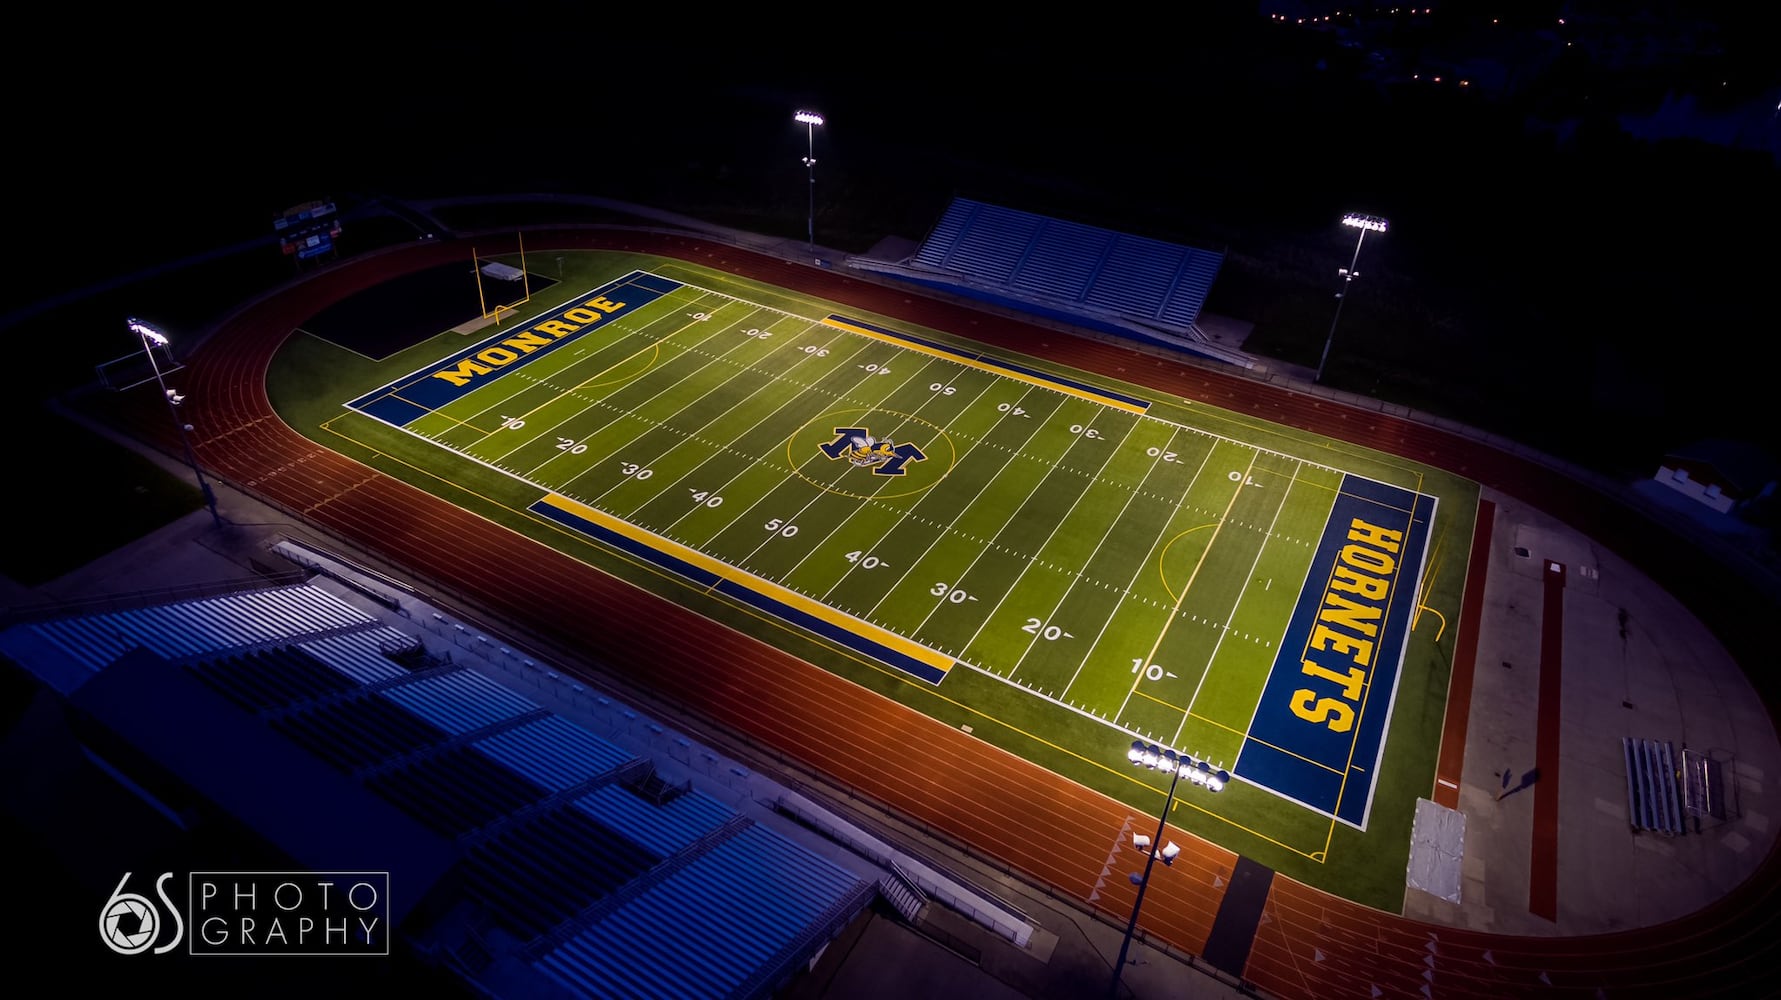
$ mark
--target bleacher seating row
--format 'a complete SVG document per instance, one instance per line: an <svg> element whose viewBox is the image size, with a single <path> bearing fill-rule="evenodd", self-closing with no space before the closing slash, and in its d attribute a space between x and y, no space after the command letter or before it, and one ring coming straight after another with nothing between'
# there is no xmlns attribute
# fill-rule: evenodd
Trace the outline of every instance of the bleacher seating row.
<svg viewBox="0 0 1781 1000"><path fill-rule="evenodd" d="M539 708L537 704L473 670L462 669L417 679L381 689L381 694L418 716L453 734L466 733Z"/></svg>
<svg viewBox="0 0 1781 1000"><path fill-rule="evenodd" d="M528 939L546 933L633 880L661 860L663 854L647 851L575 809L551 809L536 819L503 831L500 836L472 848L463 868L466 884L517 936Z"/></svg>
<svg viewBox="0 0 1781 1000"><path fill-rule="evenodd" d="M1680 767L1671 742L1624 737L1623 752L1626 764L1629 824L1635 831L1650 831L1672 836L1684 833L1679 775Z"/></svg>
<svg viewBox="0 0 1781 1000"><path fill-rule="evenodd" d="M956 197L908 263L919 268L957 275L979 285L1002 286L1011 294L1028 299L1068 303L1186 333L1197 321L1223 260L1223 253L1117 232Z"/></svg>
<svg viewBox="0 0 1781 1000"><path fill-rule="evenodd" d="M566 983L650 984L637 994L622 986L601 995L718 995L760 997L872 899L876 886L683 783L658 783L671 794L647 795L624 785L627 775L651 769L646 761L467 666L428 657L421 640L371 617L319 586L300 585L156 607L29 623L0 634L6 652L68 692L115 663L121 670L141 661L118 659L142 647L195 678L457 846L456 884L520 938L535 941L536 970ZM688 919L726 928L726 935L694 944L696 955L686 955ZM628 942L621 951L601 951L603 940Z"/></svg>
<svg viewBox="0 0 1781 1000"><path fill-rule="evenodd" d="M143 647L167 659L181 659L308 634L375 624L374 619L324 590L308 585L296 585L143 608L43 621L26 626L90 670L98 670L134 648Z"/></svg>
<svg viewBox="0 0 1781 1000"><path fill-rule="evenodd" d="M785 956L802 953L811 935L823 934L825 920L835 909L866 905L876 888L832 862L803 850L758 824L749 824L653 887L539 958L535 965L577 996L722 996L755 995L745 987L761 978L771 979ZM663 928L687 929L690 916L697 914L697 926L714 929L713 933L663 933ZM719 939L725 947L711 947Z"/></svg>

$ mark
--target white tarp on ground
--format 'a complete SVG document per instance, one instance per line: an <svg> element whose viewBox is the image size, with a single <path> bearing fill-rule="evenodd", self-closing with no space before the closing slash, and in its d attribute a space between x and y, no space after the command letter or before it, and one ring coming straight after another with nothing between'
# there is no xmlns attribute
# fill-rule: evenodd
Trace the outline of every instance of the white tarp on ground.
<svg viewBox="0 0 1781 1000"><path fill-rule="evenodd" d="M1461 875L1465 826L1465 814L1425 799L1417 799L1407 874L1407 885L1456 904L1461 900Z"/></svg>
<svg viewBox="0 0 1781 1000"><path fill-rule="evenodd" d="M487 262L481 265L481 272L491 278L509 281L519 281L524 275L524 271L501 262Z"/></svg>

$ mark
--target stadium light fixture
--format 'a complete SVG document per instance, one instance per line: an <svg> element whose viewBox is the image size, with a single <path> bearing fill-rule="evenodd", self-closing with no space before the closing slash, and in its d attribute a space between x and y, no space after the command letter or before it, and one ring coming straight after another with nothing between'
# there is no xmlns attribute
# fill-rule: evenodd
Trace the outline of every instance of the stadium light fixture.
<svg viewBox="0 0 1781 1000"><path fill-rule="evenodd" d="M1206 761L1135 739L1126 756L1134 766L1167 771L1171 774L1170 786L1154 837L1141 834L1133 834L1134 848L1148 856L1143 874L1134 873L1128 877L1139 888L1114 970L1109 996L1116 998L1145 893L1154 864L1159 858L1168 866L1172 866L1182 849L1170 840L1157 850L1152 846L1164 837L1167 820L1179 782L1184 778L1213 792L1221 791L1230 780L1229 773L1221 768L1216 770Z"/></svg>
<svg viewBox="0 0 1781 1000"><path fill-rule="evenodd" d="M794 121L807 125L807 154L803 161L807 167L809 178L807 229L808 248L814 251L814 162L813 137L814 127L825 124L823 117L818 113L801 110L794 113Z"/></svg>
<svg viewBox="0 0 1781 1000"><path fill-rule="evenodd" d="M201 493L215 525L220 528L222 524L214 493L198 464L188 436L190 428L179 415L177 408L187 397L167 386L159 364L154 355L154 347L167 348L169 344L168 338L150 325L134 318L128 318L128 328L139 337L157 383L160 387L179 435L187 462L195 474Z"/></svg>
<svg viewBox="0 0 1781 1000"><path fill-rule="evenodd" d="M1333 338L1350 282L1359 275L1356 269L1361 247L1368 232L1386 233L1389 225L1388 220L1382 217L1357 213L1347 213L1342 220L1342 224L1360 230L1350 267L1338 270L1343 280L1341 289L1337 294L1338 303L1316 372L1314 381L1321 384Z"/></svg>

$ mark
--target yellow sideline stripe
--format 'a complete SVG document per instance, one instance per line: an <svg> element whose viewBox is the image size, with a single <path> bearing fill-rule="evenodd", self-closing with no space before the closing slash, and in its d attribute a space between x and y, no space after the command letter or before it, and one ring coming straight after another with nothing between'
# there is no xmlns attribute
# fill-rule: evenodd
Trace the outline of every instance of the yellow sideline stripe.
<svg viewBox="0 0 1781 1000"><path fill-rule="evenodd" d="M737 584L931 666L943 672L948 671L954 662L951 658L873 624L839 611L787 588L739 569L689 547L658 535L559 494L546 493L543 502L700 568L732 583Z"/></svg>
<svg viewBox="0 0 1781 1000"><path fill-rule="evenodd" d="M1122 400L1002 366L973 358L961 352L941 349L829 317L821 321L826 325L895 345L903 349L941 358L1004 377L1051 389L1058 392L1136 414L1147 414L1147 409Z"/></svg>

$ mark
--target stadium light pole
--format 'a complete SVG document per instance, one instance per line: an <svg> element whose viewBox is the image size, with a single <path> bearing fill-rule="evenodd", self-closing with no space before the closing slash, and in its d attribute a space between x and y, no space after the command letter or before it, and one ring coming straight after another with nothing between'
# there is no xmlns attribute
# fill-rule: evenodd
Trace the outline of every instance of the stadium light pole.
<svg viewBox="0 0 1781 1000"><path fill-rule="evenodd" d="M180 437L186 459L195 474L202 496L216 527L222 526L214 493L199 466L188 437L189 426L180 418L177 407L186 398L166 385L163 374L153 352L155 346L166 348L170 341L152 326L131 317L128 323L130 330L138 335Z"/></svg>
<svg viewBox="0 0 1781 1000"><path fill-rule="evenodd" d="M1349 284L1358 274L1356 268L1361 246L1368 231L1386 233L1389 224L1388 220L1382 217L1349 212L1343 217L1342 224L1360 230L1350 267L1338 270L1343 279L1342 289L1337 293L1338 303L1317 369L1314 381L1318 383L1322 382L1328 356Z"/></svg>
<svg viewBox="0 0 1781 1000"><path fill-rule="evenodd" d="M807 227L808 248L814 251L814 162L813 137L814 127L825 124L823 117L818 113L800 110L795 113L794 120L807 126L807 154L803 161L807 167L809 178Z"/></svg>
<svg viewBox="0 0 1781 1000"><path fill-rule="evenodd" d="M1172 772L1169 789L1154 838L1133 834L1134 847L1149 856L1142 875L1134 873L1130 877L1139 888L1114 970L1108 996L1116 998L1154 863L1160 857L1166 866L1172 866L1181 849L1172 842L1156 846L1162 839L1178 785L1182 777L1213 792L1221 791L1230 780L1229 772L1222 769L1215 770L1205 761L1135 739L1126 756L1133 765L1154 770L1164 768Z"/></svg>

